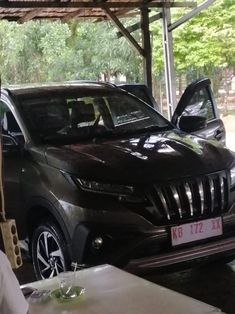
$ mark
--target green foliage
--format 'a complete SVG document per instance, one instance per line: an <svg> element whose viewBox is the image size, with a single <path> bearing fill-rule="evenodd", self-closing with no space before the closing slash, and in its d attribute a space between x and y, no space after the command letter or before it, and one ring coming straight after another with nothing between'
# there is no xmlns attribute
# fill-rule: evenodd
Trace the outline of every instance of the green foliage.
<svg viewBox="0 0 235 314"><path fill-rule="evenodd" d="M142 64L142 58L129 44L125 38L118 39L116 35L117 29L109 22L80 22L75 19L67 23L42 21L33 21L20 25L14 22L0 21L0 69L3 83L9 83L55 81L82 79L91 79L96 80L102 77L108 80L121 74L125 75L128 81L142 81L143 77ZM235 0L217 0L214 4L196 16L173 31L175 65L177 76L186 75L191 79L202 74L218 79L220 72L227 68L235 68ZM160 20L151 24L153 65L153 73L157 80L161 78L164 71L162 41L162 29ZM182 9L172 9L172 21L176 20L187 12ZM125 26L136 24L137 18L121 20ZM141 45L141 35L139 30L132 34Z"/></svg>
<svg viewBox="0 0 235 314"><path fill-rule="evenodd" d="M229 73L228 69L232 69L235 75L235 4L234 0L217 0L209 7L193 17L192 19L186 22L173 31L174 55L174 59L176 75L179 84L178 89L182 91L182 77L184 87L189 82L202 75L210 77L212 81L214 93L217 93L223 78L228 77ZM151 30L153 34L153 74L158 80L162 78L164 69L162 42L162 28L161 21L157 21L151 25ZM192 9L171 9L172 23Z"/></svg>
<svg viewBox="0 0 235 314"><path fill-rule="evenodd" d="M124 38L118 40L116 34L117 30L109 23L83 23L85 22L77 24L76 40L73 40L73 48L77 51L82 51L83 70L79 74L79 79L98 79L102 73L109 80L111 76L115 76L118 74L124 73L128 76L135 78L138 74L138 63L140 63L140 58L130 47Z"/></svg>
<svg viewBox="0 0 235 314"><path fill-rule="evenodd" d="M129 79L134 81L139 80L141 69L141 58L132 50L127 42L124 38L118 39L116 35L117 30L109 23L79 23L75 20L68 23L54 22L29 22L22 25L0 21L0 69L3 83L35 82L50 81L58 81L80 79L89 79L98 80L102 74L108 80L112 77L118 74L125 74Z"/></svg>
<svg viewBox="0 0 235 314"><path fill-rule="evenodd" d="M234 23L231 23L234 10L233 9L234 5L226 7L226 4L229 5L229 1L218 0L214 5L197 15L191 20L175 31L175 47L176 67L180 70L184 70L192 66L199 69L202 69L207 72L213 67L218 67L225 66L234 63L235 38L234 35Z"/></svg>

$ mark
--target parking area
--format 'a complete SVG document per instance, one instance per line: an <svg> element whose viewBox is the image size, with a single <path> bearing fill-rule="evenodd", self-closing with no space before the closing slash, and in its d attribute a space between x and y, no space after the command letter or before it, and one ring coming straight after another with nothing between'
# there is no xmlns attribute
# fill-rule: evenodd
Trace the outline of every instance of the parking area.
<svg viewBox="0 0 235 314"><path fill-rule="evenodd" d="M235 286L235 276L233 262L229 264L217 263L211 264L182 271L165 274L156 275L152 274L150 276L144 277L151 281L189 296L212 305L217 307L227 314L234 314L235 302L234 296Z"/></svg>
<svg viewBox="0 0 235 314"><path fill-rule="evenodd" d="M23 265L14 271L21 285L36 281L35 288L49 289L37 293L57 294L56 300L63 303L81 296L77 289L89 291L81 279L83 272L99 273L96 281L92 275L91 283L95 282L93 299L87 292L84 298L94 306L94 313L165 313L148 299L148 286L158 287L137 277L144 283L143 288L139 286L140 298L135 292L131 279L121 286L121 292L131 305L138 297L137 312L122 302L124 312L113 304L112 297L119 303L118 276L111 287L112 276L103 277L99 266L105 264L114 265L151 282L171 290L177 298L166 297L163 302L167 312L172 314L215 313L210 311L200 312L193 301L189 311L177 311L175 305L181 304L179 293L208 304L228 314L235 314L235 104L235 78L234 57L230 55L234 45L233 5L227 1L196 0L189 2L165 0L141 1L88 0L61 2L6 0L0 7L1 61L2 69L0 101L2 182L1 191L0 222L8 226L0 237L0 249L4 248L13 268L21 263L20 249L24 248ZM41 311L40 307L54 302L41 302L38 312L29 309L28 313L75 313L64 307ZM73 279L65 291L54 276L66 276L73 266L69 274ZM85 270L78 273L79 287L73 278L80 264ZM105 304L104 312L96 309L102 298ZM54 279L55 286L48 288L47 283ZM147 311L139 310L138 302L143 304ZM136 278L116 268L117 272ZM158 293L153 293L153 300L157 299ZM11 314L3 313L0 299L0 314ZM103 292L101 285L108 283ZM132 297L127 291L132 288ZM161 110L163 116L153 108ZM97 266L90 271L89 266ZM90 313L89 307L84 313Z"/></svg>

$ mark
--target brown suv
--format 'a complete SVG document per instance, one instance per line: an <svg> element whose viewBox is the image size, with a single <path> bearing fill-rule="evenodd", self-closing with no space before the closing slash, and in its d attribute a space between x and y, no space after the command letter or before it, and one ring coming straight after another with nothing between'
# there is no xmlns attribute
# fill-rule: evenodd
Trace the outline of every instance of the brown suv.
<svg viewBox="0 0 235 314"><path fill-rule="evenodd" d="M46 278L70 267L72 261L87 265L106 263L124 266L131 265L140 268L148 268L184 262L198 258L213 256L217 257L233 254L235 247L235 220L233 203L235 196L235 156L216 140L224 140L224 128L217 114L208 79L201 79L191 85L186 91L173 118L173 123L168 121L153 108L127 92L113 85L93 82L72 82L35 87L3 88L1 94L1 112L4 166L4 186L7 215L16 219L20 239L28 238L35 271L38 278ZM202 139L203 131L210 140ZM201 137L193 135L187 132L197 132Z"/></svg>

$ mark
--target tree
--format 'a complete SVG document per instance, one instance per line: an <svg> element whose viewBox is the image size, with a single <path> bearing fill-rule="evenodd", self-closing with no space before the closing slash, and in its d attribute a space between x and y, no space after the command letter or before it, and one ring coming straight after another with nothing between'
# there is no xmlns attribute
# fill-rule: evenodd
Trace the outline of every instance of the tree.
<svg viewBox="0 0 235 314"><path fill-rule="evenodd" d="M42 21L31 21L22 25L12 22L0 21L0 68L2 75L2 81L11 83L24 82L56 81L80 79L98 79L102 77L108 80L115 78L120 74L126 75L128 81L143 81L142 58L127 42L125 38L118 39L116 35L117 29L109 22L81 22L74 20L67 23ZM201 74L207 75L213 78L213 84L217 89L227 68L235 68L235 21L234 17L235 5L233 0L217 0L214 4L177 29L173 31L176 73L178 77L183 76L191 80ZM163 57L161 24L159 21L151 24L153 55L153 75L156 80L161 80L163 76ZM172 20L177 19L186 11L181 9L173 9ZM137 19L127 18L122 20L125 26L136 23ZM139 30L131 33L140 44L141 42L141 35Z"/></svg>
<svg viewBox="0 0 235 314"><path fill-rule="evenodd" d="M235 20L234 16L235 8L235 4L233 0L217 0L215 3L173 31L174 51L174 58L176 73L176 77L179 82L179 91L185 87L189 82L202 75L211 77L214 91L217 92L223 77L227 75L226 72L228 68L234 68L235 59ZM163 71L163 62L162 33L161 24L159 21L154 23L151 27L153 35L153 73L155 77L161 79ZM186 9L171 9L173 22L186 13ZM182 77L185 77L184 87L181 87Z"/></svg>

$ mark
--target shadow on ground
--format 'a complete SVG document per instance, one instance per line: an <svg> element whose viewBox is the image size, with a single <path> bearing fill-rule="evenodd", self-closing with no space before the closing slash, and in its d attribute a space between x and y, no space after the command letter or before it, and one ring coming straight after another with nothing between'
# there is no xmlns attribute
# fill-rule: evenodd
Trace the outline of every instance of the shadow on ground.
<svg viewBox="0 0 235 314"><path fill-rule="evenodd" d="M156 275L152 274L143 277L146 279L163 286L194 298L219 308L224 312L228 314L235 314L235 267L232 263L225 265L221 263L213 263L205 266L167 274Z"/></svg>
<svg viewBox="0 0 235 314"><path fill-rule="evenodd" d="M181 271L164 273L158 271L140 275L143 278L165 287L184 294L219 308L224 312L228 314L235 314L235 261L226 265L222 263L215 263ZM22 267L15 271L21 285L36 280L31 262L27 259Z"/></svg>

